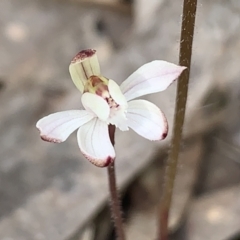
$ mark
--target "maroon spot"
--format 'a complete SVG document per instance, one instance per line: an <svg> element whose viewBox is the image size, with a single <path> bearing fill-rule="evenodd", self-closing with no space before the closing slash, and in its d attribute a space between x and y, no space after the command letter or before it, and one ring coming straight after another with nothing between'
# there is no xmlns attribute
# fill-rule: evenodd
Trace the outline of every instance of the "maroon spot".
<svg viewBox="0 0 240 240"><path fill-rule="evenodd" d="M114 159L112 157L108 156L108 158L107 158L104 166L102 167L105 167L109 165L113 162Z"/></svg>
<svg viewBox="0 0 240 240"><path fill-rule="evenodd" d="M88 50L83 50L78 53L72 60L71 63L75 63L79 61L81 61L89 57L93 56L96 52L96 50L92 49L86 49Z"/></svg>
<svg viewBox="0 0 240 240"><path fill-rule="evenodd" d="M45 141L55 143L61 143L62 141L58 139L53 138L49 138L49 137L45 135L42 135L40 136L43 141Z"/></svg>
<svg viewBox="0 0 240 240"><path fill-rule="evenodd" d="M162 139L165 139L167 137L168 133L166 132L162 134Z"/></svg>

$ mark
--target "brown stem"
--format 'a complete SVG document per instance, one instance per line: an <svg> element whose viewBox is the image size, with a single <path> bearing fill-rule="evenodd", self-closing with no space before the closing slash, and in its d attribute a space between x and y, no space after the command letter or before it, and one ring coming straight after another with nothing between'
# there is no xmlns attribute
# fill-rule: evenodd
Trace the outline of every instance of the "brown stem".
<svg viewBox="0 0 240 240"><path fill-rule="evenodd" d="M110 201L111 207L111 212L118 240L125 240L125 237L123 224L121 212L121 207L119 199L118 190L117 192L116 180L115 167L114 160L108 167L108 175L109 187L111 198L111 203ZM112 144L114 145L115 126L111 125L109 125L109 136Z"/></svg>
<svg viewBox="0 0 240 240"><path fill-rule="evenodd" d="M168 240L168 224L169 212L171 204L174 184L177 168L178 158L182 136L182 130L184 121L186 105L188 90L188 86L190 70L192 51L192 45L194 33L195 22L195 18L197 6L197 0L184 0L182 20L181 36L180 45L179 65L188 67L179 78L178 82L177 91L175 113L174 122L173 133L169 155L167 161L167 165L165 173L165 181L162 198L160 202L159 213L158 240Z"/></svg>

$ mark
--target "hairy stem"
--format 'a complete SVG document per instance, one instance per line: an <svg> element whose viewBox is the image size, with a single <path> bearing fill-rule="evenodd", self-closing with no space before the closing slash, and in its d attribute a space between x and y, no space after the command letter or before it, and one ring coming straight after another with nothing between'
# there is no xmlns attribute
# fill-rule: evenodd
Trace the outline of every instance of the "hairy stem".
<svg viewBox="0 0 240 240"><path fill-rule="evenodd" d="M121 212L122 213L120 204L119 197L117 189L116 182L115 166L114 161L108 167L108 175L109 187L111 198L111 203L110 201L111 207L111 213L113 220L117 237L118 240L125 240L125 236L122 218ZM109 134L111 142L113 145L114 147L114 144L115 126L111 125L109 125Z"/></svg>
<svg viewBox="0 0 240 240"><path fill-rule="evenodd" d="M170 149L169 155L167 161L167 165L165 175L165 180L162 198L160 202L159 213L158 240L168 240L168 224L170 205L171 207L172 196L175 178L177 170L178 159L180 147L182 136L182 132L185 114L186 104L188 92L188 86L190 70L192 51L192 45L194 33L195 22L195 18L197 7L197 0L184 0L183 8L182 23L180 44L179 65L188 67L179 78L178 82L177 91L175 112L173 132Z"/></svg>

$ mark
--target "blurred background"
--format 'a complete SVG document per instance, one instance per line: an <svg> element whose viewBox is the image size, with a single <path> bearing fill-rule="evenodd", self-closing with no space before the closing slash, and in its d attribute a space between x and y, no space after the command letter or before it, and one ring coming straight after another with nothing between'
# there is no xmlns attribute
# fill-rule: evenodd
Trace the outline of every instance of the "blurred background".
<svg viewBox="0 0 240 240"><path fill-rule="evenodd" d="M161 59L177 63L178 57L182 7L182 1L170 0L80 0L76 1L58 0L0 0L0 7L0 177L0 240L115 240L108 209L108 193L106 169L96 168L83 158L78 148L75 133L63 144L52 144L41 141L35 125L39 118L57 111L81 108L81 95L71 82L68 67L72 58L82 49L93 48L97 50L103 75L120 83L141 65L152 60ZM240 82L240 0L199 0L194 42L192 68L183 142L170 219L171 238L175 240L240 240ZM131 131L123 133L118 131L116 135L117 167L118 184L122 191L122 201L128 239L137 240L145 240L154 239L156 230L156 207L162 190L164 165L171 135L174 107L176 84L173 84L167 91L145 97L160 106L169 120L170 134L166 140L159 143L147 141Z"/></svg>

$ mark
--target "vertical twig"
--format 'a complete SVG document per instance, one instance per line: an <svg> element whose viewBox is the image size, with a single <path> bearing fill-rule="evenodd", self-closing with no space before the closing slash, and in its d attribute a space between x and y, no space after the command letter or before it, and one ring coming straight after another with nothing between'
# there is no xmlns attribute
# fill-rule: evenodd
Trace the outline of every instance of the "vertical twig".
<svg viewBox="0 0 240 240"><path fill-rule="evenodd" d="M115 230L118 238L118 240L125 240L125 236L124 231L122 217L121 207L119 199L118 191L117 190L116 182L115 165L113 161L108 167L108 175L109 187L111 198L111 203L110 201L111 207L111 212L113 220L115 226ZM115 126L111 125L109 125L109 134L111 142L113 145L113 147L115 142L114 140L115 130Z"/></svg>
<svg viewBox="0 0 240 240"><path fill-rule="evenodd" d="M192 45L194 33L195 19L196 12L197 6L197 0L184 0L183 9L182 21L181 36L180 44L179 65L188 67L179 78L178 82L177 91L175 112L173 134L171 142L170 150L167 162L166 170L165 175L165 181L162 198L160 203L159 214L158 236L158 240L168 240L168 224L169 212L171 204L175 177L176 175L178 159L179 152L182 135L182 131L184 120L188 90L188 86L190 70L192 50Z"/></svg>

